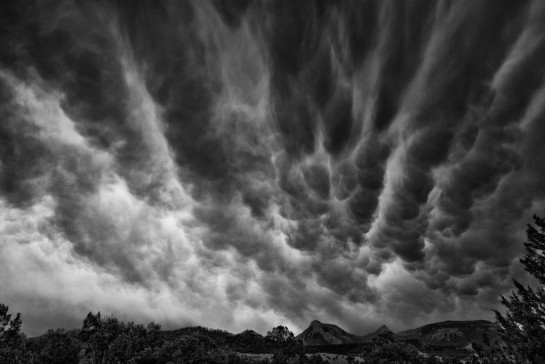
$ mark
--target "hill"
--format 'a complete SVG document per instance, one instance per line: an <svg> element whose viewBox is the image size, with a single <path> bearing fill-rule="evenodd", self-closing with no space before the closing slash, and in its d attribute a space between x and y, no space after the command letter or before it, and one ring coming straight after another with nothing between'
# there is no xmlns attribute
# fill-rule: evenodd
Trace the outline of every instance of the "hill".
<svg viewBox="0 0 545 364"><path fill-rule="evenodd" d="M375 331L363 336L359 336L357 340L357 342L369 342L376 338L378 338L379 335L387 333L392 331L385 325L383 325L376 330Z"/></svg>
<svg viewBox="0 0 545 364"><path fill-rule="evenodd" d="M447 321L429 324L413 329L402 331L394 334L394 338L401 341L408 341L427 345L436 346L465 347L471 343L482 343L486 341L492 342L496 340L495 324L485 320L476 320L474 321ZM314 319L308 327L295 338L306 346L314 346L345 345L371 342L381 334L392 331L384 325L373 332L362 336L355 335L344 330L336 325L323 323Z"/></svg>
<svg viewBox="0 0 545 364"><path fill-rule="evenodd" d="M315 320L310 323L308 328L298 335L296 336L296 340L300 341L306 346L336 345L357 343L358 337L345 331L336 325L322 323L319 321Z"/></svg>
<svg viewBox="0 0 545 364"><path fill-rule="evenodd" d="M352 334L333 324L321 323L318 319L311 322L308 328L296 336L296 340L300 341L306 346L344 345L349 344L353 344L369 342L376 338L382 333L391 332L391 330L384 325L373 332L362 336Z"/></svg>
<svg viewBox="0 0 545 364"><path fill-rule="evenodd" d="M397 332L396 337L400 340L417 340L428 345L441 346L451 346L464 347L473 342L482 343L486 338L492 341L496 339L495 324L485 320L477 320L475 321L447 321L429 324L413 329Z"/></svg>

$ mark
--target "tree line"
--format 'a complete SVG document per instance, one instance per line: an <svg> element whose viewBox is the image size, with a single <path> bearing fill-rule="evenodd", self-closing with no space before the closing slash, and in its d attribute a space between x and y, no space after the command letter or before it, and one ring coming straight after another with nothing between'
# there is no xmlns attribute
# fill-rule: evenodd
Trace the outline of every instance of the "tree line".
<svg viewBox="0 0 545 364"><path fill-rule="evenodd" d="M45 335L35 338L27 338L21 331L22 319L19 313L13 316L6 305L0 303L0 363L37 363L58 364L69 363L91 364L114 363L153 364L183 363L194 364L204 363L219 364L267 363L272 364L303 363L316 364L328 363L318 354L309 354L301 343L296 340L292 332L286 326L278 326L269 331L265 337L250 330L235 335L224 331L198 327L187 328L171 331L163 331L160 325L152 322L146 326L132 322L123 322L112 316L103 317L100 312L95 314L91 312L84 318L81 328L67 331L63 329L49 330ZM526 253L520 260L524 267L540 284L538 288L525 287L514 279L515 290L508 298L501 296L500 300L505 309L505 314L495 311L500 342L475 346L477 354L465 362L486 364L519 363L545 363L545 267L545 219L534 215L534 225L528 224L526 232L527 239L525 243ZM396 340L390 332L375 339L371 348L360 355L346 357L349 363L379 364L384 363L459 363L454 359L441 360L433 356L422 355L413 344ZM245 358L240 353L272 354L267 357Z"/></svg>

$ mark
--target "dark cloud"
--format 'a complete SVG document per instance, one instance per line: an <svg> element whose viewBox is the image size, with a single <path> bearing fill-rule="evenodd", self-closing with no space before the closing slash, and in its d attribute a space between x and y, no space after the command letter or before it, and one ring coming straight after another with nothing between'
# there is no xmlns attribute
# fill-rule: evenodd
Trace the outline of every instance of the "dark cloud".
<svg viewBox="0 0 545 364"><path fill-rule="evenodd" d="M486 318L510 286L511 278L527 279L515 259L521 254L524 226L532 214L543 210L544 116L545 7L541 1L475 1L441 2L419 1L290 1L78 2L66 0L2 4L0 21L0 139L0 266L4 282L1 288L13 307L37 322L25 324L34 335L52 322L72 322L90 310L113 311L126 318L163 320L169 327L194 324L238 330L249 328L265 331L273 325L286 324L297 330L316 317L362 333L384 322L395 330L438 319ZM58 317L58 321L40 318L38 311Z"/></svg>

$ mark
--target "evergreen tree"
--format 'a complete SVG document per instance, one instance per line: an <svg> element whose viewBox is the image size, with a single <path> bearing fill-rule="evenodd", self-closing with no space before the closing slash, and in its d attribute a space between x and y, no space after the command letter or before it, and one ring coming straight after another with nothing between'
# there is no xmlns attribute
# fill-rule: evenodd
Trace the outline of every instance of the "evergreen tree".
<svg viewBox="0 0 545 364"><path fill-rule="evenodd" d="M15 318L12 318L12 314L8 314L9 307L0 303L0 343L8 345L17 340L19 335L22 323L20 313L17 313Z"/></svg>
<svg viewBox="0 0 545 364"><path fill-rule="evenodd" d="M496 310L496 317L499 324L499 333L506 345L507 352L512 360L516 362L545 363L545 288L542 286L536 289L525 287L514 279L516 290L509 298L501 297L501 303L507 308L505 317ZM538 280L541 285L545 285L545 219L534 216L535 227L528 223L527 228L527 242L525 242L526 254L520 261L528 272Z"/></svg>
<svg viewBox="0 0 545 364"><path fill-rule="evenodd" d="M9 307L3 304L0 304L0 362L5 363L13 363L21 361L21 358L24 354L24 346L25 336L20 332L22 323L21 316L18 312L13 319L11 314L8 313Z"/></svg>

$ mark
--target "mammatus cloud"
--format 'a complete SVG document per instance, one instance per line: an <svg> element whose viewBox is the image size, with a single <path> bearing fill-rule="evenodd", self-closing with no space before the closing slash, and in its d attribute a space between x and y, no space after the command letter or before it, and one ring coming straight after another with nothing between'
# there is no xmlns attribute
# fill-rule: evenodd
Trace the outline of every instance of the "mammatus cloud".
<svg viewBox="0 0 545 364"><path fill-rule="evenodd" d="M26 332L36 335L53 326L76 326L90 309L137 321L159 320L166 328L196 324L239 331L248 327L262 332L281 323L296 331L315 318L336 323L354 332L364 333L383 323L397 330L439 319L488 318L514 277L525 278L515 259L521 254L524 228L530 216L543 210L544 200L545 74L545 5L540 1L464 1L453 2L348 1L337 3L279 1L91 2L86 4L72 1L13 2L2 5L0 84L0 300L23 314Z"/></svg>

